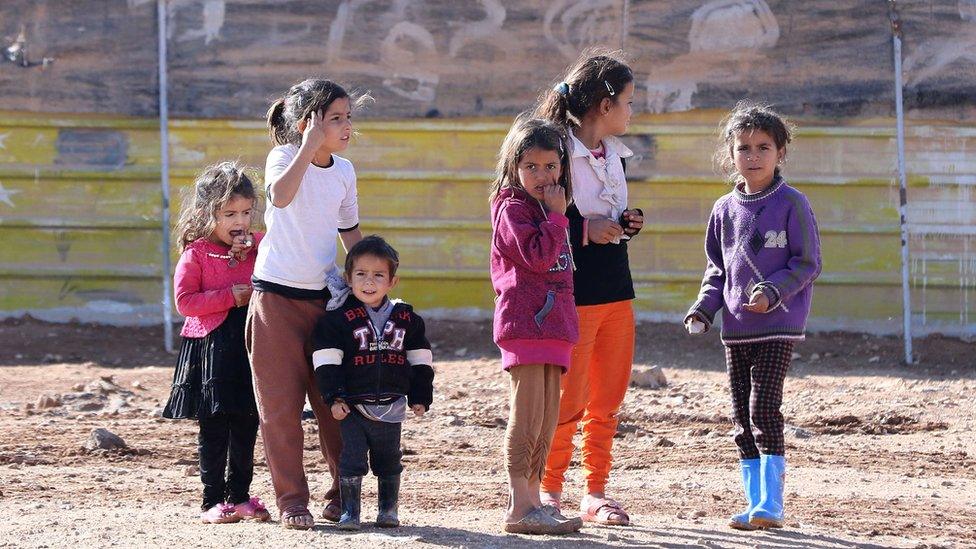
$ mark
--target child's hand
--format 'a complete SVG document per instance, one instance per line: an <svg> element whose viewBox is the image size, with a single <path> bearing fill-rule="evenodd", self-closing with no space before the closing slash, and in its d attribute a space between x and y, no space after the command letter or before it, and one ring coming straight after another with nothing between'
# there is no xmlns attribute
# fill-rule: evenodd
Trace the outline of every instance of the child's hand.
<svg viewBox="0 0 976 549"><path fill-rule="evenodd" d="M321 110L312 112L304 122L304 127L300 128L302 131L302 147L308 145L313 151L317 151L324 142L326 138L324 116L325 112Z"/></svg>
<svg viewBox="0 0 976 549"><path fill-rule="evenodd" d="M752 294L748 303L744 304L743 307L750 312L759 313L767 313L769 306L769 301L765 294L761 289L756 289Z"/></svg>
<svg viewBox="0 0 976 549"><path fill-rule="evenodd" d="M230 250L230 254L242 260L246 258L246 254L253 246L253 234L244 233L233 237L232 244Z"/></svg>
<svg viewBox="0 0 976 549"><path fill-rule="evenodd" d="M331 406L331 410L333 417L337 420L342 420L350 413L350 409L346 403L342 401L337 401Z"/></svg>
<svg viewBox="0 0 976 549"><path fill-rule="evenodd" d="M426 407L421 404L415 404L410 406L411 410L414 412L415 416L419 417L423 416L426 411Z"/></svg>
<svg viewBox="0 0 976 549"><path fill-rule="evenodd" d="M691 314L685 320L685 326L688 333L693 335L703 333L706 327L705 321L696 314Z"/></svg>
<svg viewBox="0 0 976 549"><path fill-rule="evenodd" d="M253 291L253 287L249 284L236 284L231 287L234 297L236 306L240 307L246 305L248 303Z"/></svg>
<svg viewBox="0 0 976 549"><path fill-rule="evenodd" d="M596 218L588 220L587 238L591 242L599 244L606 244L623 234L623 230L621 226L614 221L609 219Z"/></svg>
<svg viewBox="0 0 976 549"><path fill-rule="evenodd" d="M566 193L566 189L557 184L551 184L544 187L543 194L544 192L543 201L546 207L549 211L556 212L564 215L567 207Z"/></svg>
<svg viewBox="0 0 976 549"><path fill-rule="evenodd" d="M634 235L642 229L644 222L644 218L640 211L635 209L628 210L625 210L622 215L623 220L626 222L626 227L622 230L628 235Z"/></svg>

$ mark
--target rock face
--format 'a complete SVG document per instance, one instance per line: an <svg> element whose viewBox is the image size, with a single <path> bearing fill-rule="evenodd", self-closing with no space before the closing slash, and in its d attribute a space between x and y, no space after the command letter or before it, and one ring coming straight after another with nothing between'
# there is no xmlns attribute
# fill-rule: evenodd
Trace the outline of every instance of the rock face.
<svg viewBox="0 0 976 549"><path fill-rule="evenodd" d="M667 381L663 370L657 365L648 367L635 367L632 372L631 379L631 385L638 387L654 389L667 386Z"/></svg>
<svg viewBox="0 0 976 549"><path fill-rule="evenodd" d="M122 438L103 428L96 428L90 433L89 437L85 443L84 448L89 451L101 449L107 450L118 449L124 449L128 447Z"/></svg>

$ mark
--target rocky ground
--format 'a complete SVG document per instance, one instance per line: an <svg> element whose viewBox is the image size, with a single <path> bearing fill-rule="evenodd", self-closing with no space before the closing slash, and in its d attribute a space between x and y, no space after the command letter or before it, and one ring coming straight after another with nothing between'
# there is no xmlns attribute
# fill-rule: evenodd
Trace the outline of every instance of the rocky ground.
<svg viewBox="0 0 976 549"><path fill-rule="evenodd" d="M404 424L405 471L400 530L344 533L321 521L312 532L287 531L274 524L201 525L197 523L199 487L195 464L195 423L159 419L176 359L161 350L161 329L46 324L30 320L8 320L0 323L0 547L129 546L324 546L377 547L422 546L521 547L531 541L554 547L617 546L684 547L976 547L976 344L937 336L915 342L921 365L901 366L901 343L898 339L834 333L817 335L797 347L798 356L787 382L784 409L788 425L787 529L747 534L726 529L724 518L742 505L731 438L722 347L714 335L692 340L677 326L647 323L639 325L637 369L660 368L667 383L655 389L657 376L644 373L628 395L621 416L611 494L631 511L634 527L589 527L569 538L529 538L501 533L505 481L500 451L506 418L507 379L500 373L488 323L428 322L437 360L436 398L430 414ZM317 449L314 421L307 421L306 467L318 497L328 477ZM252 494L274 501L260 441ZM577 504L583 484L575 467L566 491L568 510ZM369 478L364 486L364 515L374 514L375 485ZM122 447L102 449L111 443L91 438L97 428L120 436Z"/></svg>

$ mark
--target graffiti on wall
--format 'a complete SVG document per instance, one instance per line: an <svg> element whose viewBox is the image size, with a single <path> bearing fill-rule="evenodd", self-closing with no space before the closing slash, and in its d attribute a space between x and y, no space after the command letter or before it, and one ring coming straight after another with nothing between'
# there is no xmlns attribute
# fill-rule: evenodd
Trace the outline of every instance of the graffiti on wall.
<svg viewBox="0 0 976 549"><path fill-rule="evenodd" d="M694 11L691 16L691 28L688 34L689 52L677 57L670 62L651 69L645 82L647 93L646 105L648 110L655 113L685 111L694 108L693 99L700 83L721 84L740 82L749 71L752 64L764 61L763 51L776 46L780 33L778 22L764 0L711 0Z"/></svg>
<svg viewBox="0 0 976 549"><path fill-rule="evenodd" d="M434 35L420 19L411 18L412 8L417 8L416 4L407 0L396 0L384 10L371 0L346 0L341 3L330 26L326 49L328 66L342 73L380 77L384 88L399 96L416 102L429 103L435 101L442 72L462 72L466 63L460 59L462 51L469 46L476 45L482 48L499 49L508 55L514 45L503 26L507 13L499 0L477 0L482 15L480 19L447 21L440 25L452 30L447 38L446 47L439 47ZM374 63L350 57L351 34L372 31L371 25L380 25L379 34L384 37L379 41L378 60ZM364 23L367 18L372 24Z"/></svg>

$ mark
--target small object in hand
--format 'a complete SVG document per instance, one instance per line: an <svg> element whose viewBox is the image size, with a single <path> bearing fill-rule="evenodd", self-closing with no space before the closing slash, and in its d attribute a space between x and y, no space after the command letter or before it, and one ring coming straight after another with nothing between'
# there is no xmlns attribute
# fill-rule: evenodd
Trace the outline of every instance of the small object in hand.
<svg viewBox="0 0 976 549"><path fill-rule="evenodd" d="M232 255L227 264L229 268L233 268L237 266L239 263L236 257L233 256Z"/></svg>
<svg viewBox="0 0 976 549"><path fill-rule="evenodd" d="M692 319L690 323L687 326L688 332L691 334L696 334L703 333L705 329L704 323L696 319Z"/></svg>
<svg viewBox="0 0 976 549"><path fill-rule="evenodd" d="M252 235L247 235L244 240L243 245L247 248L249 248L253 246L253 239Z"/></svg>

